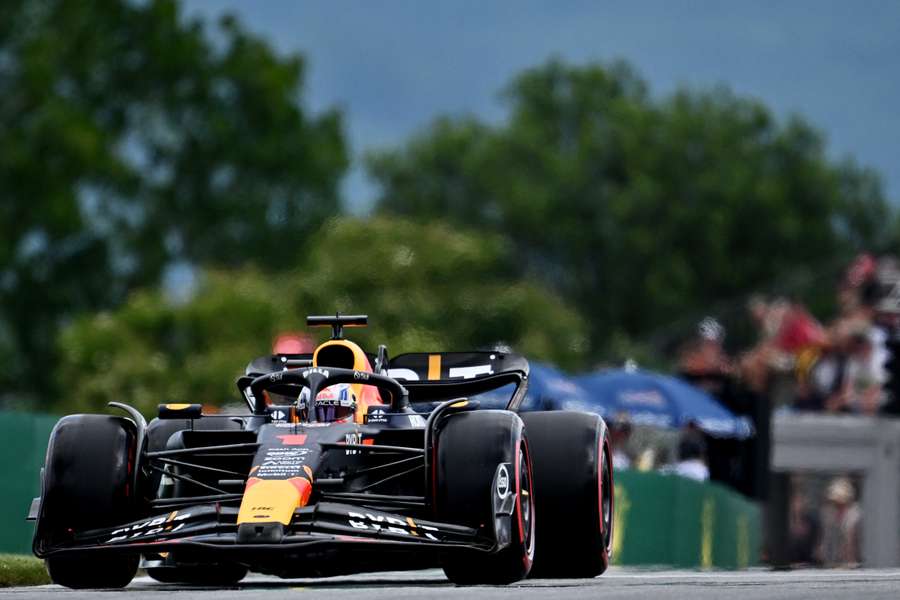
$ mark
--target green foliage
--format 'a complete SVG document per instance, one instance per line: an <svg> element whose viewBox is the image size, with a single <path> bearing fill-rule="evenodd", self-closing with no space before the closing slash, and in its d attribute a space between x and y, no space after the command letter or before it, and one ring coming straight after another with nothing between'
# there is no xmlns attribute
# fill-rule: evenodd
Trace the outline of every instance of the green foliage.
<svg viewBox="0 0 900 600"><path fill-rule="evenodd" d="M119 310L78 319L61 335L60 387L66 390L57 408L64 411L99 410L111 400L131 402L150 416L159 402L198 402L216 405L237 397L233 382L252 358L269 353L271 340L281 331L303 331L306 314L369 313L371 326L366 330L348 330L349 337L373 352L378 343L386 343L392 354L411 351L468 349L506 343L529 356L578 367L584 359L583 322L557 296L534 284L512 277L513 256L498 236L464 234L438 224L420 225L405 220L379 218L366 221L351 219L332 220L314 237L299 269L272 276L256 269L206 272L197 294L185 304L174 303L158 290L135 293Z"/></svg>
<svg viewBox="0 0 900 600"><path fill-rule="evenodd" d="M47 585L51 582L43 561L33 557L7 554L0 554L0 588L37 585Z"/></svg>
<svg viewBox="0 0 900 600"><path fill-rule="evenodd" d="M302 107L304 64L299 56L278 56L265 42L244 30L233 18L224 18L212 32L181 14L176 0L71 2L11 0L0 9L0 145L0 348L1 353L16 358L0 377L6 391L22 389L21 373L53 363L53 342L60 323L82 312L116 305L135 286L156 285L166 266L181 261L229 267L247 261L263 264L276 259L286 246L296 248L338 209L337 184L348 162L338 113L311 115Z"/></svg>
<svg viewBox="0 0 900 600"><path fill-rule="evenodd" d="M660 100L648 95L645 84L625 65L571 67L554 60L517 77L504 93L511 115L495 127L470 119L442 119L401 147L369 156L369 171L382 187L378 211L425 220L444 217L458 224L504 235L513 241L518 272L537 275L578 307L590 323L593 349L608 352L614 339L644 336L686 315L703 313L713 302L805 278L806 273L827 272L861 248L884 249L895 241L895 216L884 199L877 176L848 162L836 164L827 159L821 135L797 117L780 124L765 106L722 89L698 92L681 91ZM820 280L795 291L813 298L831 294L831 281Z"/></svg>

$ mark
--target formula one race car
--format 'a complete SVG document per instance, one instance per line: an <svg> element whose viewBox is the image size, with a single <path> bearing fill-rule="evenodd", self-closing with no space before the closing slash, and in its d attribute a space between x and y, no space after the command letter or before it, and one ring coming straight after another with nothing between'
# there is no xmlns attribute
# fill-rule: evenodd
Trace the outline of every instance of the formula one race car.
<svg viewBox="0 0 900 600"><path fill-rule="evenodd" d="M45 561L54 582L73 588L110 588L128 585L140 564L158 581L218 585L235 584L249 571L288 577L326 576L359 572L441 567L456 584L506 584L531 575L552 578L597 576L608 567L612 541L613 488L610 445L605 422L595 414L568 412L516 412L526 393L529 368L524 357L502 352L407 354L390 359L384 345L372 356L341 335L344 327L366 325L366 316L309 317L308 325L331 327L334 335L311 354L266 356L251 362L237 384L250 409L246 414L202 414L199 404L160 405L158 417L147 424L141 414L125 404L110 403L131 417L85 414L62 417L52 432L41 478L41 496L33 501L29 518L36 520L33 552Z"/></svg>

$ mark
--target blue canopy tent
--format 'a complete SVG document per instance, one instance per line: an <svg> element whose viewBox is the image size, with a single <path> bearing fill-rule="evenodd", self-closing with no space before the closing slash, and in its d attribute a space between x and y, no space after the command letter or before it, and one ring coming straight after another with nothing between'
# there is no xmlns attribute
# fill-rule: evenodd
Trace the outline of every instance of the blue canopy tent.
<svg viewBox="0 0 900 600"><path fill-rule="evenodd" d="M606 411L604 406L592 401L590 394L577 383L573 377L550 365L530 360L530 372L527 395L522 407L522 411L535 410L571 410L593 412L605 417Z"/></svg>
<svg viewBox="0 0 900 600"><path fill-rule="evenodd" d="M748 419L736 416L703 390L671 376L645 371L614 370L605 372L582 375L575 378L577 383L588 392L593 403L604 407L603 415L627 414L632 423L669 428L680 428L694 423L701 429L713 436L722 437L746 438L753 434L752 426Z"/></svg>

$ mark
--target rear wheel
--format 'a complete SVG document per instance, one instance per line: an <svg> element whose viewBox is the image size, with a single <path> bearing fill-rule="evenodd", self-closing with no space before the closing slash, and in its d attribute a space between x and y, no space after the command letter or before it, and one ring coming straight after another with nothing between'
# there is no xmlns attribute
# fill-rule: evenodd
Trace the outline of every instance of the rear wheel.
<svg viewBox="0 0 900 600"><path fill-rule="evenodd" d="M170 558L166 558L166 566L147 568L147 575L160 583L171 583L215 586L236 584L246 576L248 568L237 564L223 563L203 565L179 564ZM180 431L233 431L242 429L242 425L226 418L213 417L194 419L153 419L149 424L147 430L147 451L152 452L165 450L172 435ZM154 469L149 478L149 488L155 496L159 491L162 473Z"/></svg>
<svg viewBox="0 0 900 600"><path fill-rule="evenodd" d="M39 518L35 547L47 547L70 540L74 532L113 526L126 523L138 517L133 484L136 448L136 428L133 422L124 418L106 415L71 415L59 420L51 435L43 478L41 513ZM136 554L101 558L86 554L48 556L46 563L51 578L55 583L72 588L119 588L128 585L136 573L139 558Z"/></svg>
<svg viewBox="0 0 900 600"><path fill-rule="evenodd" d="M225 431L242 430L242 425L231 420L217 417L189 419L164 419L154 418L148 425L145 445L147 452L155 452L167 449L167 444L171 436L177 432L186 430L207 431ZM149 473L147 480L146 495L153 497L158 497L159 487L163 476L161 472L154 469Z"/></svg>
<svg viewBox="0 0 900 600"><path fill-rule="evenodd" d="M528 432L532 450L536 491L539 499L537 536L540 542L536 550L532 576L550 578L580 578L597 576L606 570L611 557L614 495L610 445L606 426L598 415L586 413L556 411L527 413L521 415Z"/></svg>
<svg viewBox="0 0 900 600"><path fill-rule="evenodd" d="M527 576L533 560L535 533L535 515L531 455L522 422L516 414L504 411L476 411L449 416L436 435L434 497L437 519L467 525L478 529L486 536L506 543L505 547L494 553L461 551L446 555L441 564L451 582L461 585L513 583ZM494 504L505 500L512 514L495 519Z"/></svg>

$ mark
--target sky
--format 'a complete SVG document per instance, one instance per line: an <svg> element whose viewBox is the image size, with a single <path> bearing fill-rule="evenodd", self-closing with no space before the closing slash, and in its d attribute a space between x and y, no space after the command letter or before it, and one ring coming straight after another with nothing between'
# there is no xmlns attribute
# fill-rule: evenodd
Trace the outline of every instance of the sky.
<svg viewBox="0 0 900 600"><path fill-rule="evenodd" d="M366 177L359 158L367 150L398 145L440 115L471 115L495 123L507 115L498 93L519 72L556 56L574 64L622 59L632 64L659 98L685 86L708 89L720 85L764 102L781 118L798 113L826 134L831 158L851 158L881 173L889 199L900 203L900 2L892 0L701 1L455 0L436 1L410 0L267 0L263 3L238 0L185 0L187 16L214 19L226 11L237 15L250 30L267 38L281 53L302 52L308 64L304 101L310 109L341 108L355 163L342 187L350 209L365 213L378 191Z"/></svg>

